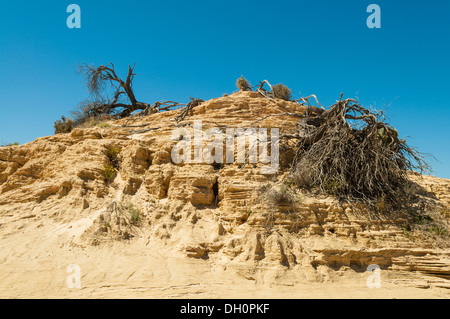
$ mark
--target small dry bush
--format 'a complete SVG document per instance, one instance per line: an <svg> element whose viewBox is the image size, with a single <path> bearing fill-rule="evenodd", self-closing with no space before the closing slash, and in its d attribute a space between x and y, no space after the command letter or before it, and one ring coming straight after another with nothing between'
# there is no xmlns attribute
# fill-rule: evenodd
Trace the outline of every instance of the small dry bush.
<svg viewBox="0 0 450 319"><path fill-rule="evenodd" d="M98 245L102 242L110 240L128 240L139 235L139 227L143 217L139 209L135 207L133 203L122 203L112 202L104 212L97 218L89 233L85 234L93 245Z"/></svg>
<svg viewBox="0 0 450 319"><path fill-rule="evenodd" d="M6 143L0 144L0 147L5 147L16 146L20 145L20 143L16 141L17 142L10 143Z"/></svg>
<svg viewBox="0 0 450 319"><path fill-rule="evenodd" d="M278 187L274 187L269 184L261 187L259 191L260 195L260 199L267 203L271 206L285 205L287 204L291 205L295 203L295 197L291 189L287 185L282 185Z"/></svg>
<svg viewBox="0 0 450 319"><path fill-rule="evenodd" d="M243 91L247 91L251 89L250 81L246 80L242 75L240 79L239 77L236 82L236 86L239 90Z"/></svg>
<svg viewBox="0 0 450 319"><path fill-rule="evenodd" d="M402 225L403 233L409 238L415 241L420 240L431 242L437 246L442 247L449 247L450 231L450 221L441 213L443 208L438 206L427 207L426 211L419 210L412 214L412 217Z"/></svg>
<svg viewBox="0 0 450 319"><path fill-rule="evenodd" d="M90 128L94 127L105 128L111 127L111 124L108 123L104 120L109 120L110 118L111 117L103 116L101 117L89 117L85 119L84 120L84 121L79 123L76 127L81 128Z"/></svg>
<svg viewBox="0 0 450 319"><path fill-rule="evenodd" d="M55 121L54 124L55 134L70 133L73 129L75 125L74 126L74 122L72 119L62 116L60 120Z"/></svg>
<svg viewBox="0 0 450 319"><path fill-rule="evenodd" d="M292 97L292 90L290 89L286 86L280 83L273 86L272 89L271 93L275 96L274 97L288 101L290 101Z"/></svg>
<svg viewBox="0 0 450 319"><path fill-rule="evenodd" d="M106 128L111 127L111 124L110 124L106 122L98 122L100 123L96 124L97 127L102 128Z"/></svg>

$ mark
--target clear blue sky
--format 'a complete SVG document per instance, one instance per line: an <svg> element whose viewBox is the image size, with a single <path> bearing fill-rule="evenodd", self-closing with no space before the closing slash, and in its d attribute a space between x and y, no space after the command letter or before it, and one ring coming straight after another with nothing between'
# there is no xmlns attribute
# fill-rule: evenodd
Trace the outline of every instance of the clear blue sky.
<svg viewBox="0 0 450 319"><path fill-rule="evenodd" d="M387 112L391 124L399 130L401 136L412 136L409 142L423 152L434 154L438 161L433 163L434 175L450 179L450 2L443 0L414 1L396 0L383 1L379 0L256 1L187 1L36 0L32 1L3 1L0 7L0 143L13 142L27 143L38 137L53 134L53 122L62 115L68 115L88 94L83 77L75 71L79 63L102 64L113 62L121 75L125 76L128 64L136 63L134 89L139 101L150 102L165 99L187 102L189 96L211 99L235 91L235 79L243 75L254 84L266 78L273 84L281 82L293 89L295 96L316 94L323 105L331 105L343 91L346 97L359 96L361 103L381 109L392 101ZM368 29L366 7L373 2L381 7L381 29ZM81 29L68 29L66 8L73 2L81 7Z"/></svg>

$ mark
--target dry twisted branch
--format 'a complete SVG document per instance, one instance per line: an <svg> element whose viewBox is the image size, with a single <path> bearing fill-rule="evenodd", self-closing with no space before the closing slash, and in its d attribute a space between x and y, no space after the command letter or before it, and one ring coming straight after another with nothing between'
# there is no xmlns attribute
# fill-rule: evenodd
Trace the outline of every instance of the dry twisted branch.
<svg viewBox="0 0 450 319"><path fill-rule="evenodd" d="M312 98L314 98L319 106L323 109L324 109L322 105L319 102L316 96L317 95L311 95L307 97L302 97L299 99L295 100L295 102L303 102L298 104L304 105L305 102L308 106L311 106L310 102L309 104L309 99Z"/></svg>
<svg viewBox="0 0 450 319"><path fill-rule="evenodd" d="M85 73L87 80L87 85L95 102L90 107L89 116L97 116L102 114L117 115L122 118L128 116L133 112L137 110L144 110L149 107L149 104L137 101L133 91L132 83L135 75L134 71L135 65L133 67L129 66L127 77L125 81L124 81L116 74L114 64L111 63L106 65L101 65L97 67L85 64L80 66L80 72ZM108 98L103 98L102 94L107 83L114 93L112 100ZM120 97L126 94L131 104L119 103Z"/></svg>
<svg viewBox="0 0 450 319"><path fill-rule="evenodd" d="M183 121L185 118L193 108L199 105L204 102L203 100L199 98L195 99L191 97L190 98L190 102L187 103L185 108L183 109L181 114L175 117L175 121L178 122Z"/></svg>

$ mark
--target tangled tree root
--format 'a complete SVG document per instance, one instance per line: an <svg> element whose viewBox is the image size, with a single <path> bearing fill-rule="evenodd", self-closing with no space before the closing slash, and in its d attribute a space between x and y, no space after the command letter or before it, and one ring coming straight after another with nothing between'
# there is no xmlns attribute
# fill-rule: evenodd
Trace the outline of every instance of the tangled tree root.
<svg viewBox="0 0 450 319"><path fill-rule="evenodd" d="M350 99L342 100L342 98L326 110L315 107L309 107L297 124L297 135L286 137L297 139L296 152L291 171L292 181L299 187L318 188L322 191L333 195L341 199L361 201L373 208L381 207L385 210L387 205L394 207L402 207L402 201L409 192L410 183L407 171L416 170L428 172L430 167L427 161L427 156L408 146L405 140L399 138L398 133L394 128L385 122L383 112L373 112L361 106L356 100Z"/></svg>

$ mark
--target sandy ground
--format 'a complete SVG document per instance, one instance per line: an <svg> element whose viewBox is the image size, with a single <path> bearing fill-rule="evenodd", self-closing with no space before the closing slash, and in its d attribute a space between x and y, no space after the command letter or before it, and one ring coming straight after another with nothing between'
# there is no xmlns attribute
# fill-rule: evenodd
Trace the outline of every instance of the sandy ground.
<svg viewBox="0 0 450 319"><path fill-rule="evenodd" d="M55 224L48 221L36 223L29 219L23 219L9 224L7 233L4 225L0 245L0 298L206 298L273 298L291 299L314 298L450 298L449 289L437 288L424 289L410 286L404 277L400 280L393 274L388 271L381 271L381 288L368 288L366 283L369 273L342 273L339 278L326 282L318 283L307 279L299 282L298 278L305 278L305 273L303 269L291 270L299 274L291 284L288 279L282 280L282 285L268 284L266 278L272 276L270 269L259 269L255 280L249 280L237 274L236 267L229 269L223 265L215 265L207 261L172 256L160 246L153 246L151 241L144 238L98 246L85 246L74 244L76 238L89 223L89 219L83 219L72 224ZM74 273L66 271L71 264L77 264L80 268L80 288L69 288L66 279Z"/></svg>

